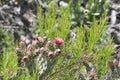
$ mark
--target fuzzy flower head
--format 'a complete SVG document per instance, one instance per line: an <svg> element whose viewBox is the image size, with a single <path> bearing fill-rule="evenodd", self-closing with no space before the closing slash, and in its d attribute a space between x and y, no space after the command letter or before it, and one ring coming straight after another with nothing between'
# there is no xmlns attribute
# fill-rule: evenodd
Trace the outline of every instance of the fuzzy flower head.
<svg viewBox="0 0 120 80"><path fill-rule="evenodd" d="M61 45L64 41L63 39L59 38L54 38L54 42L57 44Z"/></svg>
<svg viewBox="0 0 120 80"><path fill-rule="evenodd" d="M22 61L23 62L29 61L28 60L28 56L23 56Z"/></svg>
<svg viewBox="0 0 120 80"><path fill-rule="evenodd" d="M119 65L119 61L115 59L113 61L109 61L109 64L110 68L114 67Z"/></svg>
<svg viewBox="0 0 120 80"><path fill-rule="evenodd" d="M36 45L39 41L35 39L33 40L32 41L32 45Z"/></svg>

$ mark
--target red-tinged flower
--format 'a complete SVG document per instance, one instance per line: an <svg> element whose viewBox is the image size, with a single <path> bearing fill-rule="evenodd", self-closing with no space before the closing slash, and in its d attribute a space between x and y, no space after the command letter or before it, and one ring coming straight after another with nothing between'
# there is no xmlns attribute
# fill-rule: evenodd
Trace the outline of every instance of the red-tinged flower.
<svg viewBox="0 0 120 80"><path fill-rule="evenodd" d="M20 41L19 44L19 46L21 46L25 44L25 42L24 41Z"/></svg>
<svg viewBox="0 0 120 80"><path fill-rule="evenodd" d="M30 43L28 46L27 44L27 49L31 49L32 47L32 45Z"/></svg>
<svg viewBox="0 0 120 80"><path fill-rule="evenodd" d="M54 53L50 51L49 53L48 51L48 57L52 57L54 54Z"/></svg>
<svg viewBox="0 0 120 80"><path fill-rule="evenodd" d="M34 48L30 43L27 47L27 50L33 50Z"/></svg>
<svg viewBox="0 0 120 80"><path fill-rule="evenodd" d="M43 47L40 48L40 53L43 53L45 50L45 48Z"/></svg>
<svg viewBox="0 0 120 80"><path fill-rule="evenodd" d="M24 62L28 61L28 56L24 56L22 59L22 62Z"/></svg>
<svg viewBox="0 0 120 80"><path fill-rule="evenodd" d="M16 48L16 52L20 52L20 48Z"/></svg>
<svg viewBox="0 0 120 80"><path fill-rule="evenodd" d="M36 49L35 48L35 53L40 53L40 48Z"/></svg>
<svg viewBox="0 0 120 80"><path fill-rule="evenodd" d="M57 55L61 54L61 49L56 49L55 51L55 55Z"/></svg>
<svg viewBox="0 0 120 80"><path fill-rule="evenodd" d="M110 68L117 66L119 63L119 61L115 59L113 61L109 61L109 64Z"/></svg>
<svg viewBox="0 0 120 80"><path fill-rule="evenodd" d="M60 45L64 42L63 39L59 38L54 38L54 41L55 43Z"/></svg>
<svg viewBox="0 0 120 80"><path fill-rule="evenodd" d="M119 61L115 59L113 61L114 66L117 66L119 63Z"/></svg>
<svg viewBox="0 0 120 80"><path fill-rule="evenodd" d="M32 55L34 52L34 50L30 49L32 50L28 50L27 53L28 55Z"/></svg>
<svg viewBox="0 0 120 80"><path fill-rule="evenodd" d="M52 42L51 41L47 41L46 45L44 46L48 47L52 45Z"/></svg>
<svg viewBox="0 0 120 80"><path fill-rule="evenodd" d="M44 39L41 37L37 37L36 40L38 41L42 41Z"/></svg>
<svg viewBox="0 0 120 80"><path fill-rule="evenodd" d="M92 70L88 72L89 76L95 76L96 75L95 71L92 71Z"/></svg>
<svg viewBox="0 0 120 80"><path fill-rule="evenodd" d="M26 43L24 41L20 41L19 44L20 49L21 48L25 48L26 47Z"/></svg>
<svg viewBox="0 0 120 80"><path fill-rule="evenodd" d="M49 38L46 36L44 36L43 39L45 41Z"/></svg>
<svg viewBox="0 0 120 80"><path fill-rule="evenodd" d="M38 43L39 41L35 39L36 40L32 40L32 45L34 45Z"/></svg>
<svg viewBox="0 0 120 80"><path fill-rule="evenodd" d="M117 57L120 58L120 51L117 53Z"/></svg>

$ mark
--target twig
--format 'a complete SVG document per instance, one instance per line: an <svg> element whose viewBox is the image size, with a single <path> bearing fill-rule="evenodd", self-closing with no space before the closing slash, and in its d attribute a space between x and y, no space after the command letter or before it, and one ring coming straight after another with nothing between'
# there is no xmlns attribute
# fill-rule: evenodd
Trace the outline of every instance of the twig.
<svg viewBox="0 0 120 80"><path fill-rule="evenodd" d="M68 66L57 71L51 74L47 77L46 76L45 80L49 80L50 77L64 70L68 69L72 66L81 62L79 61L75 62L74 62Z"/></svg>

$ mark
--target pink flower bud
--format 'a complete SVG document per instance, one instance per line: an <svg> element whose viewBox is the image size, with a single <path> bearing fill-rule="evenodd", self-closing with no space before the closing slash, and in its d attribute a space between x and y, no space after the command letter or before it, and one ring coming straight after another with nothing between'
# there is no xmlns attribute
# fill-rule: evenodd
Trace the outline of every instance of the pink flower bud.
<svg viewBox="0 0 120 80"><path fill-rule="evenodd" d="M53 56L53 52L49 51L51 52L48 52L48 57L52 57Z"/></svg>
<svg viewBox="0 0 120 80"><path fill-rule="evenodd" d="M43 39L44 41L48 39L47 36L44 36Z"/></svg>
<svg viewBox="0 0 120 80"><path fill-rule="evenodd" d="M34 45L38 43L38 40L34 39L33 41L32 39L32 45Z"/></svg>
<svg viewBox="0 0 120 80"><path fill-rule="evenodd" d="M20 52L20 48L16 48L16 52Z"/></svg>
<svg viewBox="0 0 120 80"><path fill-rule="evenodd" d="M92 70L88 72L89 76L91 76L91 77L96 75L95 71L92 71Z"/></svg>
<svg viewBox="0 0 120 80"><path fill-rule="evenodd" d="M54 41L55 43L60 45L64 42L63 39L59 38L54 38Z"/></svg>
<svg viewBox="0 0 120 80"><path fill-rule="evenodd" d="M119 61L115 59L113 61L114 66L117 66L119 63Z"/></svg>
<svg viewBox="0 0 120 80"><path fill-rule="evenodd" d="M117 57L120 58L120 51L117 53Z"/></svg>
<svg viewBox="0 0 120 80"><path fill-rule="evenodd" d="M25 42L24 41L20 41L19 44L20 46L25 44Z"/></svg>
<svg viewBox="0 0 120 80"><path fill-rule="evenodd" d="M32 55L34 52L34 50L30 49L32 50L28 50L27 53L28 55Z"/></svg>
<svg viewBox="0 0 120 80"><path fill-rule="evenodd" d="M38 49L35 49L35 53L39 53L40 51L39 47Z"/></svg>
<svg viewBox="0 0 120 80"><path fill-rule="evenodd" d="M55 51L55 55L57 55L61 54L61 49L56 49Z"/></svg>
<svg viewBox="0 0 120 80"><path fill-rule="evenodd" d="M29 49L33 48L33 47L30 43L27 47L27 49Z"/></svg>
<svg viewBox="0 0 120 80"><path fill-rule="evenodd" d="M24 62L28 61L28 56L24 56L22 59L22 62Z"/></svg>
<svg viewBox="0 0 120 80"><path fill-rule="evenodd" d="M35 50L33 45L29 44L27 47L27 53L28 55L32 55L33 54Z"/></svg>
<svg viewBox="0 0 120 80"><path fill-rule="evenodd" d="M24 41L20 41L19 44L20 49L21 48L25 48L26 47L26 43Z"/></svg>
<svg viewBox="0 0 120 80"><path fill-rule="evenodd" d="M53 43L51 41L47 41L46 46L47 47L51 45Z"/></svg>
<svg viewBox="0 0 120 80"><path fill-rule="evenodd" d="M40 53L43 53L45 50L45 48L43 47L40 48Z"/></svg>
<svg viewBox="0 0 120 80"><path fill-rule="evenodd" d="M119 61L115 59L113 61L109 61L109 64L110 68L117 66L119 63Z"/></svg>
<svg viewBox="0 0 120 80"><path fill-rule="evenodd" d="M43 40L43 38L42 37L38 37L35 39L39 41L39 42Z"/></svg>

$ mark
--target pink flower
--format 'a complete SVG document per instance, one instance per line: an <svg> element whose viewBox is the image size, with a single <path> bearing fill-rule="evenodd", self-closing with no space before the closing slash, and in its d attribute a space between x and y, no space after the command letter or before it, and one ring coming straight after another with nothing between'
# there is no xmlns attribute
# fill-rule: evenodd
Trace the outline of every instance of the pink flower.
<svg viewBox="0 0 120 80"><path fill-rule="evenodd" d="M119 61L115 59L113 61L114 66L117 66L119 63Z"/></svg>
<svg viewBox="0 0 120 80"><path fill-rule="evenodd" d="M28 60L28 56L23 56L22 61L23 62L29 61Z"/></svg>
<svg viewBox="0 0 120 80"><path fill-rule="evenodd" d="M19 52L21 50L18 48L16 48L16 52Z"/></svg>
<svg viewBox="0 0 120 80"><path fill-rule="evenodd" d="M117 56L119 59L120 57L120 51L118 51Z"/></svg>
<svg viewBox="0 0 120 80"><path fill-rule="evenodd" d="M28 55L29 55L33 54L34 50L34 46L30 44L27 46L27 51Z"/></svg>
<svg viewBox="0 0 120 80"><path fill-rule="evenodd" d="M44 39L41 37L37 37L36 40L40 42L41 41Z"/></svg>
<svg viewBox="0 0 120 80"><path fill-rule="evenodd" d="M34 45L38 43L38 40L34 39L36 40L32 40L32 45Z"/></svg>
<svg viewBox="0 0 120 80"><path fill-rule="evenodd" d="M52 57L54 54L54 53L50 51L49 53L48 51L48 57Z"/></svg>
<svg viewBox="0 0 120 80"><path fill-rule="evenodd" d="M51 45L53 43L51 41L47 41L46 45L47 47Z"/></svg>
<svg viewBox="0 0 120 80"><path fill-rule="evenodd" d="M45 50L45 48L43 47L40 48L40 53L43 53Z"/></svg>
<svg viewBox="0 0 120 80"><path fill-rule="evenodd" d="M27 49L31 49L33 47L30 43L28 46L27 44Z"/></svg>
<svg viewBox="0 0 120 80"><path fill-rule="evenodd" d="M57 55L61 54L61 49L56 49L55 52L56 56Z"/></svg>
<svg viewBox="0 0 120 80"><path fill-rule="evenodd" d="M24 41L20 41L19 44L20 49L21 48L25 48L26 47L26 43Z"/></svg>
<svg viewBox="0 0 120 80"><path fill-rule="evenodd" d="M35 50L36 53L40 53L40 48L36 49Z"/></svg>
<svg viewBox="0 0 120 80"><path fill-rule="evenodd" d="M113 61L109 61L109 64L110 68L117 66L118 66L119 62L118 60L114 59Z"/></svg>
<svg viewBox="0 0 120 80"><path fill-rule="evenodd" d="M60 45L64 42L63 39L59 38L54 38L54 41L55 43Z"/></svg>

